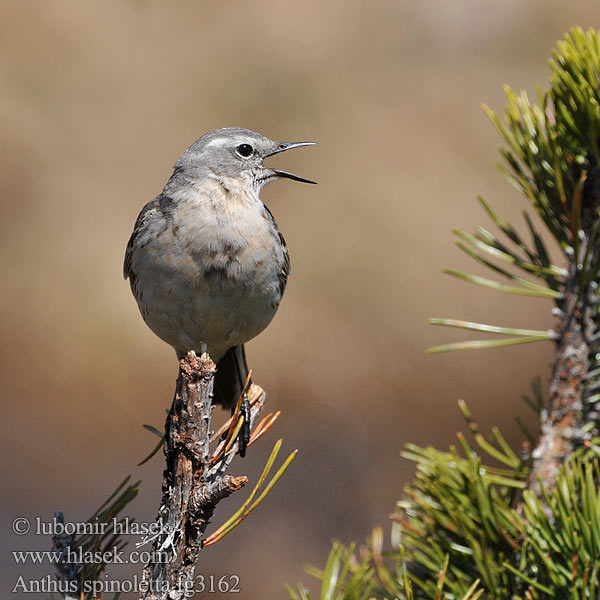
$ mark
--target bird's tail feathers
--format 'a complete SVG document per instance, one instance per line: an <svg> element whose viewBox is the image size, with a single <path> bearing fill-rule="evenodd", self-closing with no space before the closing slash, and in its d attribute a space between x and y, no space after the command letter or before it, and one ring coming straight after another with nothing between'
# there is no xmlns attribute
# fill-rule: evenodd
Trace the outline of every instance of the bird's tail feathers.
<svg viewBox="0 0 600 600"><path fill-rule="evenodd" d="M230 348L217 364L217 370L214 382L214 403L222 406L226 409L233 410L242 392L248 376L248 368L246 360L244 344Z"/></svg>

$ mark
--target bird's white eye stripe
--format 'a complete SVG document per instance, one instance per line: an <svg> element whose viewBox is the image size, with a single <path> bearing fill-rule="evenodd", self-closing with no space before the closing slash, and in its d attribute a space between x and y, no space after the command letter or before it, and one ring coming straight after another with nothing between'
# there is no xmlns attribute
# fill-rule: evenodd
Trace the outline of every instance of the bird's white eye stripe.
<svg viewBox="0 0 600 600"><path fill-rule="evenodd" d="M227 139L223 137L218 137L206 143L205 148L224 146L228 143Z"/></svg>

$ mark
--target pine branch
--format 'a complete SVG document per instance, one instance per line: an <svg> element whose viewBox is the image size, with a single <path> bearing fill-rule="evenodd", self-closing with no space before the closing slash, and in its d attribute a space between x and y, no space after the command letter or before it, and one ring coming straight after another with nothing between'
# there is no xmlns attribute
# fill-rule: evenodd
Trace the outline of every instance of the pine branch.
<svg viewBox="0 0 600 600"><path fill-rule="evenodd" d="M557 330L548 332L497 326L454 319L431 319L433 324L507 337L451 343L431 348L429 352L496 347L552 339L556 353L548 393L545 398L539 380L532 385L533 397L524 399L541 418L541 430L538 440L520 423L528 441L517 455L495 427L484 437L463 401L459 404L475 443L459 432L457 446L444 451L407 444L403 456L416 464L416 474L399 501L393 519L391 552L383 553L381 531L376 529L358 553L335 542L325 569L308 571L321 580L321 598L336 600L398 599L403 600L545 600L550 598L582 600L600 597L600 298L600 35L593 30L572 29L553 51L551 86L547 93L538 92L539 105L532 104L524 91L517 94L507 87L506 121L486 110L504 139L502 172L529 201L562 253L561 264L552 264L546 242L527 215L525 219L531 238L529 242L509 223L501 219L483 199L479 202L500 231L502 240L481 227L472 235L455 229L458 247L510 284L447 268L446 273L487 289L553 299ZM312 600L309 591L301 584L295 590L287 587L292 600ZM529 443L537 445L530 454Z"/></svg>
<svg viewBox="0 0 600 600"><path fill-rule="evenodd" d="M557 344L547 403L540 415L540 437L532 455L533 463L528 486L540 497L542 493L542 484L549 489L554 487L562 464L584 442L586 426L589 422L584 407L585 383L588 377L590 366L591 341L595 328L593 316L597 311L598 297L589 286L583 298L578 298L577 281L577 273L573 273L568 283L564 301L564 310L561 315L559 325L560 336Z"/></svg>
<svg viewBox="0 0 600 600"><path fill-rule="evenodd" d="M193 584L195 567L202 545L202 537L217 505L220 501L245 485L247 481L247 476L234 477L225 472L234 456L234 451L224 455L215 466L211 468L210 425L212 392L216 367L207 354L197 357L193 351L181 360L172 407L167 418L165 430L165 447L166 464L163 483L163 495L156 523L158 533L153 540L154 563L149 563L143 571L142 598L146 600L179 600L189 595L189 586ZM257 415L264 401L264 394L261 389L261 401L254 406L253 417Z"/></svg>
<svg viewBox="0 0 600 600"><path fill-rule="evenodd" d="M598 366L595 344L595 335L600 325L598 293L598 273L600 265L600 245L597 233L600 226L600 172L598 146L600 83L600 51L598 33L576 29L554 51L552 87L549 94L555 111L550 115L559 154L564 156L564 165L558 169L562 189L561 200L567 221L569 244L566 248L569 269L558 311L558 338L547 403L541 414L540 439L532 455L533 463L529 486L540 497L542 490L541 481L549 490L554 486L562 463L597 430L597 418L592 408L593 396L588 392L595 384L595 377L589 374Z"/></svg>
<svg viewBox="0 0 600 600"><path fill-rule="evenodd" d="M165 435L149 425L143 426L162 438L167 464L163 473L162 498L156 521L138 546L153 543L150 561L144 568L139 588L142 600L180 600L190 597L194 590L194 570L201 549L219 542L261 504L294 459L296 451L291 453L271 478L267 480L282 445L282 440L276 442L262 474L250 495L238 510L208 537L203 536L219 501L246 485L247 476L232 476L227 471L238 450L238 435L243 423L240 399L232 416L216 432L211 431L212 393L216 367L207 354L199 357L192 351L179 362L179 372L172 406L166 420ZM103 590L105 582L100 580L107 563L87 560L88 556L109 556L114 552L120 552L126 545L121 533L124 523L133 519L118 516L137 494L138 482L128 486L128 476L85 524L84 535L61 534L53 536L53 550L61 556L57 564L58 587L64 600L90 600ZM245 387L250 407L250 436L248 448L264 435L276 421L280 413L268 414L253 428L255 422L264 405L266 395L260 387L250 383L250 375ZM63 524L62 513L56 513L55 522Z"/></svg>
<svg viewBox="0 0 600 600"><path fill-rule="evenodd" d="M548 395L540 416L540 436L532 455L533 460L529 486L541 498L542 482L548 490L554 486L561 464L578 448L598 432L598 420L594 404L599 400L597 340L600 329L600 315L598 310L600 202L600 39L597 32L574 28L553 52L551 86L547 93L538 90L539 105L532 103L525 92L516 93L506 86L505 122L489 109L485 109L507 145L500 150L505 163L499 167L509 180L529 201L563 253L565 267L552 264L544 241L526 213L525 218L533 242L528 244L512 225L501 219L484 200L479 199L486 212L507 239L502 241L481 227L474 236L456 229L458 246L475 260L511 282L507 284L453 269L445 269L446 273L486 288L504 292L555 300L556 331L544 332L476 324L448 319L432 319L431 323L501 334L512 334L518 337L450 343L429 349L430 354L461 349L491 348L551 339L557 344ZM508 264L525 272L527 278L515 275L493 261ZM529 280L535 276L542 284Z"/></svg>
<svg viewBox="0 0 600 600"><path fill-rule="evenodd" d="M246 476L231 476L227 471L237 452L238 446L237 438L243 422L240 399L230 420L215 432L211 432L212 395L216 366L206 353L199 357L192 351L181 360L174 398L165 426L164 447L166 465L163 476L163 495L152 537L148 535L141 544L153 542L152 561L144 568L141 587L141 600L181 600L190 596L194 589L194 570L201 550L218 542L240 524L266 497L295 457L296 451L292 452L268 482L266 481L281 447L282 440L276 442L262 474L250 495L236 512L211 534L205 537L205 531L218 503L245 485L248 480ZM259 386L250 383L250 375L246 384L250 410L250 423L251 433L248 447L260 439L278 418L279 412L267 415L253 428L255 422L264 405L266 394Z"/></svg>
<svg viewBox="0 0 600 600"><path fill-rule="evenodd" d="M85 533L77 535L64 532L58 533L64 523L64 518L62 512L56 512L54 519L57 531L53 536L53 545L52 550L60 554L60 559L56 565L58 585L63 600L90 600L95 597L94 586L104 572L107 565L103 560L86 560L85 557L106 557L114 551L120 551L127 545L119 531L123 523L133 519L123 516L119 517L123 510L137 495L140 481L127 485L130 479L128 475L111 495L87 521L82 527Z"/></svg>

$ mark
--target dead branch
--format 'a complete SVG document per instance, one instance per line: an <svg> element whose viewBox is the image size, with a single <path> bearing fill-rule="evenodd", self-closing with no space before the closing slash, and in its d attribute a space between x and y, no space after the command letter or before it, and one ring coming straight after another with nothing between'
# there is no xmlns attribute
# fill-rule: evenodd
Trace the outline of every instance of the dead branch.
<svg viewBox="0 0 600 600"><path fill-rule="evenodd" d="M67 533L53 534L53 550L61 553L61 558L56 565L57 573L57 579L59 582L59 588L64 590L62 594L63 600L79 600L81 596L81 588L80 565L67 561L68 552L75 550L75 539L73 535ZM55 512L55 518L57 523L64 524L63 512Z"/></svg>
<svg viewBox="0 0 600 600"><path fill-rule="evenodd" d="M226 472L237 450L237 445L223 440L218 448L211 453L211 433L210 429L215 365L206 353L198 358L193 351L180 361L175 396L166 422L164 448L166 463L163 478L163 495L157 518L156 534L143 542L153 542L153 561L144 568L141 599L146 600L178 600L188 597L194 581L194 570L202 545L203 535L219 501L241 488L248 481L246 476L235 477ZM255 419L263 406L265 395L261 388L253 385L250 391L251 421Z"/></svg>

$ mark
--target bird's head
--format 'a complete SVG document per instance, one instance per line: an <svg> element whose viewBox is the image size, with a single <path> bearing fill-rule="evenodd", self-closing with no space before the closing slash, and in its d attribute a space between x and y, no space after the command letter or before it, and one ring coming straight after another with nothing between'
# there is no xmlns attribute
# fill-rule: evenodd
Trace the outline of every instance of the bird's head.
<svg viewBox="0 0 600 600"><path fill-rule="evenodd" d="M264 159L278 153L291 149L304 146L315 145L315 142L277 142L250 130L242 128L221 128L213 131L201 137L188 148L179 159L175 167L194 179L200 179L206 177L231 178L245 182L259 189L267 183L279 178L286 178L311 184L316 182L293 174L264 165Z"/></svg>

